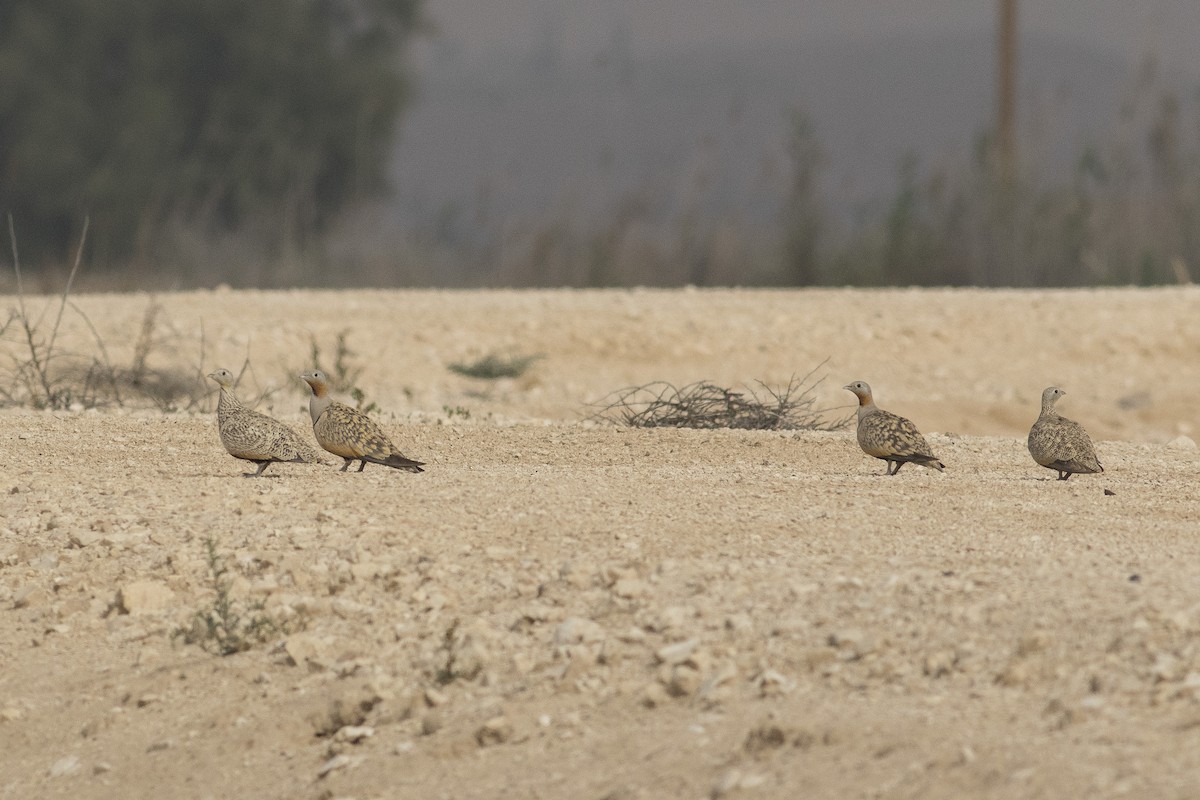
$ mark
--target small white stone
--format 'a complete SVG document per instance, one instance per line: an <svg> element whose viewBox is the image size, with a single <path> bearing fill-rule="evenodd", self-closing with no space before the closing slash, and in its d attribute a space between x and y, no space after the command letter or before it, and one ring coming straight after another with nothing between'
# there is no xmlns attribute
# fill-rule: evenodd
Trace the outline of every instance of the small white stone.
<svg viewBox="0 0 1200 800"><path fill-rule="evenodd" d="M339 754L329 759L319 768L317 778L321 779L325 777L330 773L336 770L350 766L353 762L352 758L344 754Z"/></svg>
<svg viewBox="0 0 1200 800"><path fill-rule="evenodd" d="M68 755L58 760L50 767L49 772L50 777L55 778L63 777L75 774L80 770L80 761L77 755Z"/></svg>
<svg viewBox="0 0 1200 800"><path fill-rule="evenodd" d="M730 769L723 773L714 785L711 792L711 797L715 798L719 798L729 794L738 787L742 777L742 773L736 769Z"/></svg>
<svg viewBox="0 0 1200 800"><path fill-rule="evenodd" d="M699 645L699 639L693 638L680 642L663 646L656 651L655 656L659 662L670 665L680 664L688 660L696 650Z"/></svg>
<svg viewBox="0 0 1200 800"><path fill-rule="evenodd" d="M337 731L334 736L334 741L347 742L353 744L357 744L366 739L374 736L375 732L374 728L367 726L344 726Z"/></svg>
<svg viewBox="0 0 1200 800"><path fill-rule="evenodd" d="M765 775L758 773L751 773L743 776L737 783L738 788L743 789L755 789L765 784L767 779Z"/></svg>

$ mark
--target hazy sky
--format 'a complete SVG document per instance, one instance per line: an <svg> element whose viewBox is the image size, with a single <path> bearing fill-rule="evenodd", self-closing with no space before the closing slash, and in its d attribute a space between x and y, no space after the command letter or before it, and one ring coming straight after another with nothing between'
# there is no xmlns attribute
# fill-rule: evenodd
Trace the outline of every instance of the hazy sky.
<svg viewBox="0 0 1200 800"><path fill-rule="evenodd" d="M690 199L695 175L715 175L709 197L735 212L770 217L779 186L760 187L755 176L784 174L788 110L801 110L811 119L824 156L823 187L833 206L847 213L893 192L902 158L940 166L964 163L993 116L993 32L1000 0L424 0L431 29L415 48L417 95L404 120L394 174L405 219L440 220L444 209L495 208L506 214L544 215L586 205L583 217L640 191L673 208ZM1023 157L1043 171L1072 168L1083 149L1130 133L1114 127L1131 94L1143 92L1138 67L1149 55L1159 59L1158 84L1191 99L1200 78L1200 0L1022 0L1018 21L1026 49L1019 63L1018 132ZM626 59L633 63L626 78L618 66Z"/></svg>
<svg viewBox="0 0 1200 800"><path fill-rule="evenodd" d="M792 41L814 38L970 31L993 26L998 0L426 0L427 16L470 54L525 47L552 30L565 56L591 56L608 40L615 27L624 26L630 34L636 56L657 50L777 39ZM1027 0L1019 5L1021 31L1064 36L1118 50L1135 61L1152 52L1185 74L1200 75L1200 2L1193 0Z"/></svg>

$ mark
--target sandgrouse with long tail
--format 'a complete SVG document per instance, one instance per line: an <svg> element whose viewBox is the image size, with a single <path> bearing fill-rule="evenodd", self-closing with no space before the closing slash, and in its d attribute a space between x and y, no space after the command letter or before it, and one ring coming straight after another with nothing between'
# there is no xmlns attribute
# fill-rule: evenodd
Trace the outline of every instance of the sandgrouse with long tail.
<svg viewBox="0 0 1200 800"><path fill-rule="evenodd" d="M375 421L362 412L334 400L330 396L327 376L321 370L313 370L298 376L311 387L310 410L315 438L323 449L344 459L343 472L356 460L361 462L357 472L362 472L368 462L416 473L423 472L422 463L409 458L400 453Z"/></svg>
<svg viewBox="0 0 1200 800"><path fill-rule="evenodd" d="M857 416L857 441L865 453L888 463L888 475L895 475L905 463L913 463L943 472L945 466L933 453L925 438L910 420L878 408L875 404L870 386L865 381L856 381L842 388L854 393L859 401Z"/></svg>

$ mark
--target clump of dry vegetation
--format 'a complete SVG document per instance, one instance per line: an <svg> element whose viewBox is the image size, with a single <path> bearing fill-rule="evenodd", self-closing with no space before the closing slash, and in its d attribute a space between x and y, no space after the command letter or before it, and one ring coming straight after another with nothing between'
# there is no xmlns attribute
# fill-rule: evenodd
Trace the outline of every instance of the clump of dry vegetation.
<svg viewBox="0 0 1200 800"><path fill-rule="evenodd" d="M268 614L261 600L245 605L234 599L232 592L233 582L229 575L230 569L225 558L220 555L215 539L209 537L204 540L207 570L212 597L209 606L194 613L189 627L177 629L173 635L188 644L195 644L211 654L226 656L245 651L277 634L290 632L297 626Z"/></svg>
<svg viewBox="0 0 1200 800"><path fill-rule="evenodd" d="M150 367L151 352L165 343L159 331L160 305L152 298L140 323L128 367L112 363L107 346L86 314L71 299L71 292L81 265L89 225L86 219L74 261L50 322L46 317L55 305L51 302L35 314L26 301L16 237L11 214L8 221L17 303L0 326L0 342L7 364L0 364L0 405L27 405L36 408L62 409L147 404L165 411L196 407L207 394L202 372ZM64 348L58 338L67 308L77 315L93 338L94 352L78 353Z"/></svg>
<svg viewBox="0 0 1200 800"><path fill-rule="evenodd" d="M357 383L363 371L362 367L352 363L357 354L348 346L349 330L341 330L336 335L333 350L333 361L330 367L325 366L320 345L315 336L310 336L310 362L314 368L326 373L333 391L348 393L355 400L357 409L366 413L374 413L380 409L374 401L368 402L365 392Z"/></svg>
<svg viewBox="0 0 1200 800"><path fill-rule="evenodd" d="M538 354L503 356L493 352L471 362L453 362L448 365L448 369L454 373L468 377L489 380L521 377L538 360L544 358L544 354Z"/></svg>
<svg viewBox="0 0 1200 800"><path fill-rule="evenodd" d="M680 387L661 381L621 389L596 402L591 419L644 428L669 428L772 430L837 430L847 425L852 415L828 418L828 410L817 408L814 390L824 380L812 378L817 368L800 378L793 376L785 386L775 389L760 381L737 390L702 381Z"/></svg>

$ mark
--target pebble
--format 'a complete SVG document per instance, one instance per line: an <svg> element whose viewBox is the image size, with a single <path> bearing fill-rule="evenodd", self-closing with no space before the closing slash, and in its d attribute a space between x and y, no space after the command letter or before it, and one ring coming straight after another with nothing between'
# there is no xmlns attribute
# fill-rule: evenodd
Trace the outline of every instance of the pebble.
<svg viewBox="0 0 1200 800"><path fill-rule="evenodd" d="M327 760L319 769L317 775L318 779L323 779L332 772L341 769L347 768L361 763L362 757L354 757L343 754L338 754Z"/></svg>
<svg viewBox="0 0 1200 800"><path fill-rule="evenodd" d="M860 629L850 629L831 634L828 639L828 644L832 647L837 648L845 660L855 660L861 658L875 649L874 637Z"/></svg>
<svg viewBox="0 0 1200 800"><path fill-rule="evenodd" d="M642 692L641 701L642 705L648 708L655 708L666 704L671 700L666 690L659 682L654 682L647 686Z"/></svg>
<svg viewBox="0 0 1200 800"><path fill-rule="evenodd" d="M321 672L329 669L332 662L328 652L328 644L324 639L313 634L300 633L291 635L284 644L284 650L292 666L305 666L312 672Z"/></svg>
<svg viewBox="0 0 1200 800"><path fill-rule="evenodd" d="M692 638L681 642L663 646L655 652L656 659L661 663L672 665L680 664L688 660L696 650L699 645L699 639Z"/></svg>
<svg viewBox="0 0 1200 800"><path fill-rule="evenodd" d="M24 587L16 592L13 596L12 601L14 609L18 609L30 607L37 607L42 605L48 601L49 597L48 593L40 586L32 584Z"/></svg>
<svg viewBox="0 0 1200 800"><path fill-rule="evenodd" d="M755 682L762 696L767 697L788 693L795 687L795 683L773 669L765 669L756 677Z"/></svg>
<svg viewBox="0 0 1200 800"><path fill-rule="evenodd" d="M440 714L434 711L429 711L423 717L421 723L421 734L428 736L436 733L443 727L444 723Z"/></svg>
<svg viewBox="0 0 1200 800"><path fill-rule="evenodd" d="M374 728L369 726L357 726L350 725L340 728L334 735L335 741L357 744L368 738L374 736L375 732Z"/></svg>
<svg viewBox="0 0 1200 800"><path fill-rule="evenodd" d="M78 548L84 548L92 545L98 542L101 538L100 534L95 531L88 529L74 530L68 535L68 539L71 546Z"/></svg>
<svg viewBox="0 0 1200 800"><path fill-rule="evenodd" d="M1157 682L1173 682L1183 678L1185 666L1182 661L1169 653L1159 652L1151 669L1151 673Z"/></svg>
<svg viewBox="0 0 1200 800"><path fill-rule="evenodd" d="M68 776L78 772L81 766L79 758L75 755L68 755L56 761L49 769L49 776L53 778L58 778Z"/></svg>
<svg viewBox="0 0 1200 800"><path fill-rule="evenodd" d="M173 606L175 596L173 591L162 582L151 580L133 581L121 587L118 592L117 604L123 613L133 615L156 613L168 610Z"/></svg>
<svg viewBox="0 0 1200 800"><path fill-rule="evenodd" d="M655 625L655 629L661 631L679 630L684 627L688 619L694 615L693 610L679 606L671 606L664 609L659 613Z"/></svg>
<svg viewBox="0 0 1200 800"><path fill-rule="evenodd" d="M666 687L669 694L674 697L682 697L691 695L697 692L701 687L703 680L700 671L687 665L679 665L674 668Z"/></svg>
<svg viewBox="0 0 1200 800"><path fill-rule="evenodd" d="M485 747L506 743L512 738L514 731L512 723L505 716L501 715L488 720L475 732L475 738L480 747Z"/></svg>
<svg viewBox="0 0 1200 800"><path fill-rule="evenodd" d="M605 639L605 631L603 627L594 621L578 617L569 617L557 626L554 633L554 643L561 646L576 644L585 644L601 642Z"/></svg>

